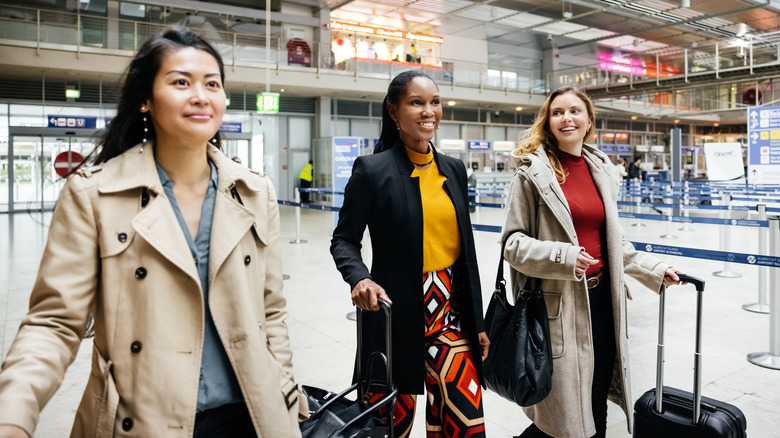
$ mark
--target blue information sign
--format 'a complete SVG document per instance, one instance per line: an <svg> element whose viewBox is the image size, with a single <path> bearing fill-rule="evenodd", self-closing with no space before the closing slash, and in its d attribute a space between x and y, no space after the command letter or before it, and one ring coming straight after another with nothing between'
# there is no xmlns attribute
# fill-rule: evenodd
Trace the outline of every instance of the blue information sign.
<svg viewBox="0 0 780 438"><path fill-rule="evenodd" d="M359 148L363 139L356 137L334 137L332 141L333 157L333 189L337 192L343 192L352 173L352 168L355 160L359 154ZM341 207L343 203L343 195L335 194L333 197L333 205L337 207ZM337 215L334 216L334 227L337 220Z"/></svg>
<svg viewBox="0 0 780 438"><path fill-rule="evenodd" d="M96 117L75 116L53 115L48 115L48 127L53 128L63 128L86 129L96 129Z"/></svg>
<svg viewBox="0 0 780 438"><path fill-rule="evenodd" d="M482 140L469 140L468 143L468 149L471 150L489 150L490 148L490 141Z"/></svg>
<svg viewBox="0 0 780 438"><path fill-rule="evenodd" d="M629 145L616 145L617 151L617 153L626 154L631 153L631 146Z"/></svg>
<svg viewBox="0 0 780 438"><path fill-rule="evenodd" d="M756 184L775 184L780 182L780 107L758 107L748 109L748 175L749 183Z"/></svg>
<svg viewBox="0 0 780 438"><path fill-rule="evenodd" d="M616 151L616 146L614 145L599 145L598 148L601 151L608 154L617 152Z"/></svg>
<svg viewBox="0 0 780 438"><path fill-rule="evenodd" d="M226 133L242 133L242 123L238 122L223 122L220 126L220 131Z"/></svg>

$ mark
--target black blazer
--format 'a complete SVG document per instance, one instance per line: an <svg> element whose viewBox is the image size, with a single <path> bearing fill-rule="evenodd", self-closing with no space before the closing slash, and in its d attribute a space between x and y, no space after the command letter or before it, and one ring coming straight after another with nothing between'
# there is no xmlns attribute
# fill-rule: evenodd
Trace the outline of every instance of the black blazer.
<svg viewBox="0 0 780 438"><path fill-rule="evenodd" d="M338 269L351 289L362 279L370 278L384 288L393 303L392 316L393 378L401 393L423 394L425 372L424 314L422 282L423 264L423 216L419 178L410 176L415 167L408 157L403 144L398 142L391 149L377 154L358 157L353 165L352 174L345 189L344 201L332 239L330 250ZM447 178L444 187L454 205L458 223L461 252L453 268L453 291L451 302L454 309L462 314L462 326L472 345L474 363L484 387L480 346L477 334L485 330L479 275L468 206L467 179L464 164L459 160L438 154L434 149L434 158L441 173ZM381 312L365 312L363 320L363 352L384 351L384 318ZM361 243L366 225L370 231L373 259L370 273L361 257ZM364 355L362 369L367 370ZM384 376L379 370L375 370L376 376Z"/></svg>

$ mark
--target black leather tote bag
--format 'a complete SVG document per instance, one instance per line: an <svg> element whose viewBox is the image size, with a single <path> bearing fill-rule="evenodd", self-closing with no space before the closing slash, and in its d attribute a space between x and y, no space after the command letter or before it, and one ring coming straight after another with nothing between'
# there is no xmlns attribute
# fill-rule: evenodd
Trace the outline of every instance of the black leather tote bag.
<svg viewBox="0 0 780 438"><path fill-rule="evenodd" d="M490 341L490 352L483 365L487 388L521 406L531 406L544 399L550 392L553 367L549 327L545 301L536 279L529 278L514 305L508 302L505 281L503 275L503 257L506 241L503 241L495 288L485 316L486 331Z"/></svg>

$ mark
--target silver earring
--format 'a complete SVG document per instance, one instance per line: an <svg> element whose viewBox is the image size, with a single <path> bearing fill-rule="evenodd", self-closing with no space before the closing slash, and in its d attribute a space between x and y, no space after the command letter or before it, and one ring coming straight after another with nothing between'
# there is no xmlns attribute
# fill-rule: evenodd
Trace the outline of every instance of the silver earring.
<svg viewBox="0 0 780 438"><path fill-rule="evenodd" d="M216 145L217 144L217 140L216 138L212 138L210 141L211 143Z"/></svg>

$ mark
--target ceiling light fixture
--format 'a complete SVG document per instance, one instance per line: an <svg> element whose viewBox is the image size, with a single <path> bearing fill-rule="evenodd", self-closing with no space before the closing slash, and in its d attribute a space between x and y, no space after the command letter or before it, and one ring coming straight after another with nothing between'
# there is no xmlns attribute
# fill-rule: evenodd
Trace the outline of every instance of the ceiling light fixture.
<svg viewBox="0 0 780 438"><path fill-rule="evenodd" d="M676 124L677 124L681 121L679 119L675 119L674 122Z"/></svg>
<svg viewBox="0 0 780 438"><path fill-rule="evenodd" d="M518 106L514 109L517 111L522 111L523 107L519 106Z"/></svg>
<svg viewBox="0 0 780 438"><path fill-rule="evenodd" d="M631 115L631 120L637 120L638 118L638 116L634 115L632 117Z"/></svg>
<svg viewBox="0 0 780 438"><path fill-rule="evenodd" d="M739 23L738 25L738 29L736 35L738 37L743 37L747 32L747 27L745 23Z"/></svg>
<svg viewBox="0 0 780 438"><path fill-rule="evenodd" d="M717 123L716 121L713 125L714 127L718 127L719 125L718 121Z"/></svg>
<svg viewBox="0 0 780 438"><path fill-rule="evenodd" d="M569 4L568 11L566 5L566 0L562 0L562 15L564 19L568 19L572 18L573 14L571 8L571 1Z"/></svg>
<svg viewBox="0 0 780 438"><path fill-rule="evenodd" d="M448 106L455 106L456 104L456 102L454 101L449 101L447 102Z"/></svg>

